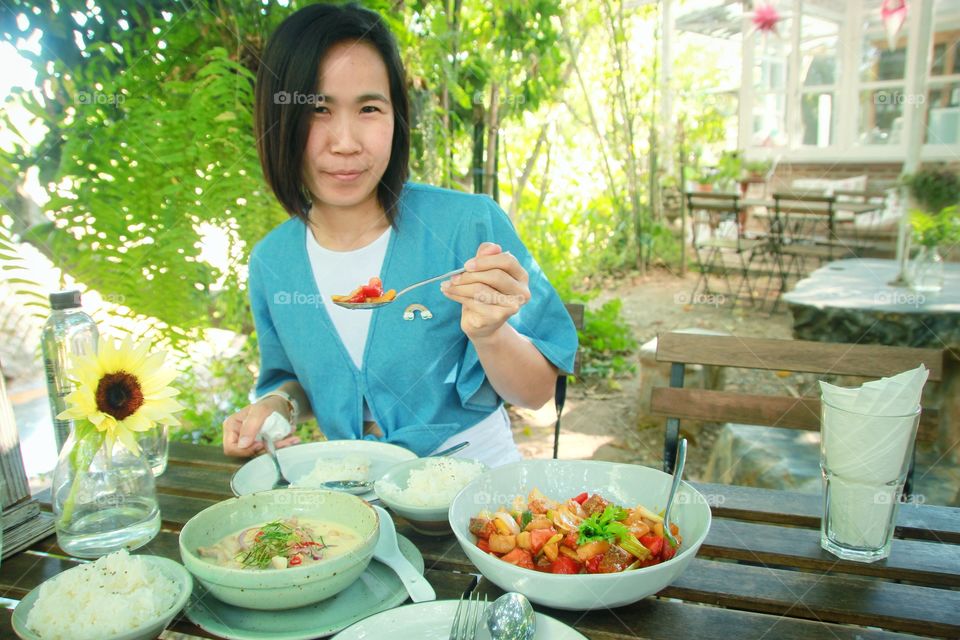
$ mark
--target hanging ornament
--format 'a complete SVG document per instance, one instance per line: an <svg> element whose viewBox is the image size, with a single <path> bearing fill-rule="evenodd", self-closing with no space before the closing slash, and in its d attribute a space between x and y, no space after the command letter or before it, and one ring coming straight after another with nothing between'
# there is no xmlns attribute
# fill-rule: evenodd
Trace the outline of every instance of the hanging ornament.
<svg viewBox="0 0 960 640"><path fill-rule="evenodd" d="M755 4L752 18L752 22L756 30L764 34L772 33L779 35L777 31L777 23L781 21L782 17L776 7L771 3Z"/></svg>
<svg viewBox="0 0 960 640"><path fill-rule="evenodd" d="M881 7L881 17L886 31L889 50L894 50L896 46L898 35L906 20L907 16L907 7L906 0L883 0Z"/></svg>

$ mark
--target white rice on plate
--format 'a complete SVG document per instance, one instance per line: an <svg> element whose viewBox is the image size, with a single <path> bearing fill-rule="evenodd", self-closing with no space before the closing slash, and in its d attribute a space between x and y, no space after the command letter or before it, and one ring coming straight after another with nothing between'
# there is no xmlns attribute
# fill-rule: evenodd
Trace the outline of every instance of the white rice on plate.
<svg viewBox="0 0 960 640"><path fill-rule="evenodd" d="M453 499L465 485L484 472L484 466L477 461L448 457L424 458L424 467L410 470L406 488L401 488L392 482L384 480L378 484L378 489L385 499L411 506L432 508L445 506L451 503Z"/></svg>
<svg viewBox="0 0 960 640"><path fill-rule="evenodd" d="M348 455L341 458L319 458L310 473L294 482L293 487L320 487L324 482L340 480L367 480L370 466L370 459L355 455Z"/></svg>
<svg viewBox="0 0 960 640"><path fill-rule="evenodd" d="M27 615L26 626L45 640L99 640L130 631L170 610L179 595L176 582L160 572L152 572L142 558L130 555L125 549L99 558L96 562L77 566L58 575L42 584L37 599Z"/></svg>

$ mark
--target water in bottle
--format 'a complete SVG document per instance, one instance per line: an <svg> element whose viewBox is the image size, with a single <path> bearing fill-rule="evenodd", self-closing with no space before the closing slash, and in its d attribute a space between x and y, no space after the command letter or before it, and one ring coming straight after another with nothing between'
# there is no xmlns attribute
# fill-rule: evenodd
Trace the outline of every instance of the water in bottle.
<svg viewBox="0 0 960 640"><path fill-rule="evenodd" d="M73 391L75 386L67 377L67 371L73 357L95 353L97 348L98 332L95 321L81 309L81 297L79 291L64 291L51 294L50 299L52 313L43 327L41 339L47 385L58 454L70 433L73 420L58 420L56 416L67 408L65 397Z"/></svg>

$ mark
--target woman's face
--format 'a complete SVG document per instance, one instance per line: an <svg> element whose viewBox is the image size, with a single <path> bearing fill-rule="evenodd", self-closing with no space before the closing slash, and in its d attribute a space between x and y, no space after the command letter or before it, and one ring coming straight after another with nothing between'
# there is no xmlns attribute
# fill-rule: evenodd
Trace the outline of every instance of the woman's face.
<svg viewBox="0 0 960 640"><path fill-rule="evenodd" d="M321 62L318 87L319 99L310 118L309 131L304 154L302 179L312 195L315 207L321 210L339 210L361 209L376 203L376 190L390 160L394 123L387 68L374 46L361 42L342 42L332 47Z"/></svg>

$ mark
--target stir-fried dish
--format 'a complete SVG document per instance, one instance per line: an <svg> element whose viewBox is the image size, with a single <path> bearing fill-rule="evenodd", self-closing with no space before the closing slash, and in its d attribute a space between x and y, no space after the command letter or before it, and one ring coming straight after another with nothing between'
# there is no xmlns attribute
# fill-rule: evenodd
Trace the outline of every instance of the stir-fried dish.
<svg viewBox="0 0 960 640"><path fill-rule="evenodd" d="M236 568L265 569L283 569L301 566L346 553L360 544L360 536L353 530L343 525L310 519L293 517L288 519L277 520L253 527L249 527L225 537L211 547L199 547L198 554L213 564Z"/></svg>
<svg viewBox="0 0 960 640"><path fill-rule="evenodd" d="M385 292L383 288L382 281L377 277L371 277L366 285L362 285L354 289L350 294L344 295L335 295L331 297L334 302L351 303L373 303L390 301L394 299L396 295L396 291L392 289Z"/></svg>
<svg viewBox="0 0 960 640"><path fill-rule="evenodd" d="M682 541L677 526L671 523L671 532L678 542L675 548L664 535L663 517L640 505L633 508L625 508L607 501L599 494L582 493L564 502L555 502L534 489L525 500L519 495L509 509L502 507L494 513L485 510L470 520L469 530L476 538L478 548L516 566L557 574L614 573L650 566L669 560L675 556Z"/></svg>

